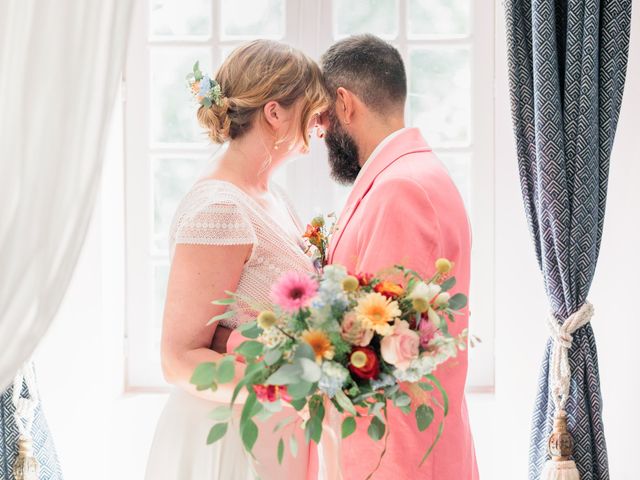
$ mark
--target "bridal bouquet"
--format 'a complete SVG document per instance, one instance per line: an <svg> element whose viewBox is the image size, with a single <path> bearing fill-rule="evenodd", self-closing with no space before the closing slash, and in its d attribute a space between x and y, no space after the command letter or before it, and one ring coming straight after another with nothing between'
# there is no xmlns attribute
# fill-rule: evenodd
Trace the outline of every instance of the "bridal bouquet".
<svg viewBox="0 0 640 480"><path fill-rule="evenodd" d="M424 279L414 271L398 266L376 275L350 273L340 265L326 265L321 273L313 276L296 272L285 273L272 288L273 306L260 312L256 319L239 327L246 340L234 350L247 364L243 378L236 384L230 406L221 406L211 413L216 422L209 433L208 442L212 443L223 437L227 431L233 405L242 389L246 389L248 394L242 410L239 427L244 446L250 452L259 434L258 420L266 418L282 409L284 401L297 410L308 409L309 414L303 425L307 442L321 442L326 408L335 408L342 416L341 433L343 439L356 430L356 417L369 417L368 436L377 441L387 437L386 419L388 405L393 404L406 414L412 414L420 432L430 427L435 417L435 408L442 408L445 417L448 409L447 394L433 373L438 366L466 347L466 331L456 338L448 333L448 326L458 312L466 306L467 298L463 293L451 294L456 282L451 273L453 265L446 258L435 261L433 277ZM230 355L215 363L205 363L198 366L191 380L200 391L233 381L235 355ZM287 441L282 436L278 441L276 454L281 463L287 443L294 455L297 448L294 436ZM229 297L213 302L222 305L231 305L242 298L228 291ZM441 422L433 444L428 447L420 463L424 462L440 437L443 427ZM286 419L275 428L278 433L293 418ZM232 309L211 321L232 316ZM316 221L315 228L319 234L324 226ZM308 228L307 237L315 238ZM325 249L319 251L323 261Z"/></svg>

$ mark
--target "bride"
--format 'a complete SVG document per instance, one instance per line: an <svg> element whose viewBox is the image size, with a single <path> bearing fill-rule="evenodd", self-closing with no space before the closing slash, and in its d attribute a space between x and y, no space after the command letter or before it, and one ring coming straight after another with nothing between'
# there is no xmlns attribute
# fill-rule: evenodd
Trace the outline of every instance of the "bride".
<svg viewBox="0 0 640 480"><path fill-rule="evenodd" d="M301 447L296 457L287 452L281 466L277 462L273 427L282 417L296 414L291 406L262 425L252 458L243 449L235 421L224 438L211 445L206 444L208 430L214 423L207 415L218 404L228 404L234 385L223 385L216 391L198 391L188 382L198 363L218 360L242 340L233 331L238 324L256 314L248 304L237 303L235 317L207 326L208 319L223 312L224 307L211 304L212 300L226 297L225 291L233 291L261 302L269 302L270 287L282 273L292 270L313 272L311 260L305 255L301 241L302 227L284 193L269 181L272 174L288 157L308 150L309 133L326 105L320 70L314 62L301 52L278 42L258 40L239 47L224 62L213 79L203 78L193 91L201 104L197 114L199 122L216 144L228 143L228 147L217 160L215 168L197 182L183 199L176 212L170 234L172 262L164 314L161 357L165 378L175 386L158 423L147 466L146 480L226 480L306 478L309 452ZM284 428L298 428L300 446L306 446L301 430L295 422ZM236 381L240 377L244 364L236 362Z"/></svg>

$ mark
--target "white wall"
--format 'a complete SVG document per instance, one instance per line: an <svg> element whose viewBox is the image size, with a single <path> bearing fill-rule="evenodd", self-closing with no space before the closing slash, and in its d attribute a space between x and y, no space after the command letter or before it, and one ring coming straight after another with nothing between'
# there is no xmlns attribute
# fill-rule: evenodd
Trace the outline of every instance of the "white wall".
<svg viewBox="0 0 640 480"><path fill-rule="evenodd" d="M123 269L122 230L118 227L123 205L117 191L97 206L96 215L71 286L55 323L37 352L37 365L45 410L53 430L67 480L142 480L145 460L154 425L165 397L151 394L123 395ZM497 28L496 45L496 171L496 394L471 397L470 406L482 478L488 480L526 478L530 418L546 334L544 322L547 306L524 217L519 188L509 112L502 6L496 5ZM635 186L640 178L640 158L634 141L637 134L636 110L640 107L640 4L636 2L628 80L612 164L605 236L591 299L597 310L594 326L599 348L605 415L612 479L631 480L639 477L630 460L637 450L640 421L637 398L640 393L640 378L634 367L635 340L640 337L640 326L633 311L639 285L640 256L635 249L640 231L636 221L640 192ZM116 185L122 178L120 125L116 122L104 182Z"/></svg>

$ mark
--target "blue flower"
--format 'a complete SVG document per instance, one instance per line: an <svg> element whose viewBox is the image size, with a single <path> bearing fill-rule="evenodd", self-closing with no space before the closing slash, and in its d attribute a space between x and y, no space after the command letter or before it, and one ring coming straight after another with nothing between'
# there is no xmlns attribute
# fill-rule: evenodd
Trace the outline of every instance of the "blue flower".
<svg viewBox="0 0 640 480"><path fill-rule="evenodd" d="M210 78L209 77L205 75L200 82L200 89L198 93L199 96L204 97L208 97L210 91L212 87L212 83Z"/></svg>

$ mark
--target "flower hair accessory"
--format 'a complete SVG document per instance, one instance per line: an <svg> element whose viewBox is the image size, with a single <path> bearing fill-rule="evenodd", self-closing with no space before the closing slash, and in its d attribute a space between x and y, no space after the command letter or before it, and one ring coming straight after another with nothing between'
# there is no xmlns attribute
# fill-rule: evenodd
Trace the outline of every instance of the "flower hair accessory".
<svg viewBox="0 0 640 480"><path fill-rule="evenodd" d="M189 88L193 96L198 103L206 108L211 108L214 103L218 106L222 106L223 93L222 92L219 83L202 73L199 66L199 60L193 65L193 72L189 73L186 78L188 83Z"/></svg>

